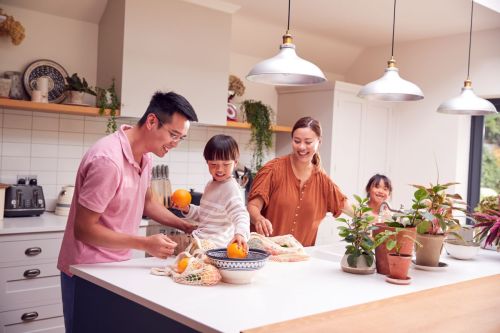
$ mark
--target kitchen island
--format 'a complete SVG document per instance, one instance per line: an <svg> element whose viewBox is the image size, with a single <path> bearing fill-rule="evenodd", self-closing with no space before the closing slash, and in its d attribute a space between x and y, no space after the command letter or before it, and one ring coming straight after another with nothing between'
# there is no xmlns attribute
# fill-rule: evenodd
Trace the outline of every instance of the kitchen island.
<svg viewBox="0 0 500 333"><path fill-rule="evenodd" d="M329 246L307 248L312 257L309 261L290 263L268 262L252 284L244 285L219 284L211 287L188 286L175 283L169 278L150 274L150 268L164 266L173 262L173 258L162 260L154 258L138 259L116 263L72 266L71 270L77 277L77 286L75 308L75 332L103 332L112 330L119 332L141 331L145 332L168 331L238 332L264 326L279 323L377 301L391 301L392 297L411 297L421 291L490 276L495 286L500 286L500 254L494 251L482 250L473 261L454 260L443 253L442 260L450 265L443 271L433 271L409 270L414 282L406 286L395 285L385 282L382 275L355 275L342 272L339 265L340 256L329 251ZM443 309L430 297L429 302L430 311L441 314L444 319L451 309ZM361 311L358 320L352 321L352 330L356 331L356 325L367 325ZM491 290L491 296L496 308L500 307L499 291ZM385 319L387 324L398 319L397 313L388 313ZM374 329L387 332L388 326L380 322ZM500 325L497 318L493 325ZM370 306L362 311L370 311ZM496 318L493 311L489 313Z"/></svg>

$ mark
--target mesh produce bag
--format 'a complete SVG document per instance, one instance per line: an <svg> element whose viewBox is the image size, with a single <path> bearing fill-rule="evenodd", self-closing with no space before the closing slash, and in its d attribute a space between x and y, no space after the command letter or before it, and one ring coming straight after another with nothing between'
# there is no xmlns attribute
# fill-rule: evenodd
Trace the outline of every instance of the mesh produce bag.
<svg viewBox="0 0 500 333"><path fill-rule="evenodd" d="M249 248L253 248L263 250L270 254L270 260L276 261L287 262L303 261L309 259L309 255L307 255L302 245L291 235L286 235L271 237L266 237L258 233L252 232L248 244Z"/></svg>
<svg viewBox="0 0 500 333"><path fill-rule="evenodd" d="M217 268L207 263L201 258L193 256L187 252L181 252L176 258L174 264L163 268L151 268L151 274L158 275L171 276L174 282L183 284L208 286L217 284L221 280L221 276ZM183 272L178 272L178 264L183 258L188 258L188 264Z"/></svg>

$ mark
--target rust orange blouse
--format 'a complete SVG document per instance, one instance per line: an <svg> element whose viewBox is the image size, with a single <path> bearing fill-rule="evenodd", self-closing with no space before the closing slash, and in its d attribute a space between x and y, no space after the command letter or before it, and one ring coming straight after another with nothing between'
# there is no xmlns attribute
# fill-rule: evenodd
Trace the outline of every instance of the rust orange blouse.
<svg viewBox="0 0 500 333"><path fill-rule="evenodd" d="M249 201L260 196L264 203L261 214L272 222L273 228L273 236L291 234L304 246L311 246L315 244L318 228L321 221L329 211L336 217L340 215L346 199L338 187L320 167L316 167L309 178L300 190L300 181L293 172L290 154L270 161L259 170L254 180L248 197Z"/></svg>

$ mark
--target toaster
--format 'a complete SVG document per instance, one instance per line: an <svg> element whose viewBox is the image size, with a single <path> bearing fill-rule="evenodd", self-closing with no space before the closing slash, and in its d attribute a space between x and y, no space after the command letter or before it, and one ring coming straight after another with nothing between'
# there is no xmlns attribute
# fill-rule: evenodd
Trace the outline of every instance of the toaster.
<svg viewBox="0 0 500 333"><path fill-rule="evenodd" d="M37 179L30 179L28 184L26 184L24 179L19 179L17 185L12 185L6 189L5 196L4 217L14 217L37 216L41 215L45 210L45 202L42 187L37 185Z"/></svg>

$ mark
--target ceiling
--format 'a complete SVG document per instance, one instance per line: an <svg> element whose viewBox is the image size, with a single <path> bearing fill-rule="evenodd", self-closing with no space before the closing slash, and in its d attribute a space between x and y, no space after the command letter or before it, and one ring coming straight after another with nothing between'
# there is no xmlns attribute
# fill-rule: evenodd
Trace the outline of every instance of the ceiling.
<svg viewBox="0 0 500 333"><path fill-rule="evenodd" d="M324 70L336 73L344 73L364 48L391 44L393 0L292 0L290 30L293 36L299 55L318 64ZM228 3L240 8L233 14L232 50L236 52L262 58L271 56L275 54L281 41L281 35L286 31L288 0L196 0L200 3L215 6ZM395 37L396 43L466 33L470 26L470 0L399 0L397 3ZM0 0L1 3L79 20L98 23L108 0ZM475 4L474 9L473 31L486 30L500 28L500 14L482 5ZM500 11L500 0L477 0L477 2L493 5ZM144 4L159 0L142 0Z"/></svg>

